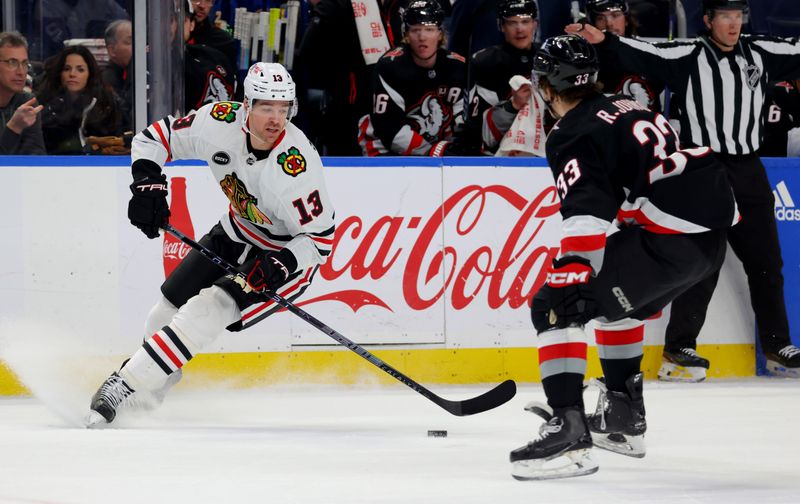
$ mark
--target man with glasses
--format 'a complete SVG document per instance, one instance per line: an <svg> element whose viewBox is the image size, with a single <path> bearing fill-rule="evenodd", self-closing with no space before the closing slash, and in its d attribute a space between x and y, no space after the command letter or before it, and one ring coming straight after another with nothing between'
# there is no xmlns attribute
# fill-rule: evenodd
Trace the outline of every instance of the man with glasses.
<svg viewBox="0 0 800 504"><path fill-rule="evenodd" d="M233 37L225 31L216 27L210 19L210 13L215 2L214 0L190 0L194 7L195 27L186 43L189 45L206 45L218 50L224 54L230 61L234 68L238 69L237 64L236 46Z"/></svg>
<svg viewBox="0 0 800 504"><path fill-rule="evenodd" d="M28 59L27 40L17 32L1 32L0 37L0 155L19 154L46 154L44 144L39 116L42 106L36 104L36 98L23 91L26 84L27 74L30 64Z"/></svg>

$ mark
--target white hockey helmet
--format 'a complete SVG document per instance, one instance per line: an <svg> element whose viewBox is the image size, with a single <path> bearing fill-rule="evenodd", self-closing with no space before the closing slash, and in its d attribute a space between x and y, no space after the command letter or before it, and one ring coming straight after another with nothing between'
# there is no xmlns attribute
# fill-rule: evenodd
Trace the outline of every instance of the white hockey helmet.
<svg viewBox="0 0 800 504"><path fill-rule="evenodd" d="M244 100L249 112L256 100L263 100L286 101L291 103L288 120L297 114L296 86L291 76L285 68L280 63L272 63L258 62L251 66L244 81Z"/></svg>

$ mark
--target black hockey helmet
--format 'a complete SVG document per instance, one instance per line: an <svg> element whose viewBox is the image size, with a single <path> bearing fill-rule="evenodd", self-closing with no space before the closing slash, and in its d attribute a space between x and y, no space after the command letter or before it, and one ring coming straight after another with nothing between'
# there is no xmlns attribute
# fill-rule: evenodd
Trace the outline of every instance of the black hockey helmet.
<svg viewBox="0 0 800 504"><path fill-rule="evenodd" d="M711 15L712 12L716 10L741 10L745 16L749 13L749 6L747 0L703 0L703 10L706 15Z"/></svg>
<svg viewBox="0 0 800 504"><path fill-rule="evenodd" d="M627 16L629 13L629 7L627 1L623 0L587 0L585 6L589 19L593 24L597 15L604 12L614 11L621 12Z"/></svg>
<svg viewBox="0 0 800 504"><path fill-rule="evenodd" d="M591 43L577 35L560 35L548 38L534 56L533 67L533 74L538 78L545 77L550 85L558 92L583 85L596 83L599 66L599 62L596 52Z"/></svg>
<svg viewBox="0 0 800 504"><path fill-rule="evenodd" d="M497 8L498 19L501 23L506 18L517 16L530 17L534 19L538 18L538 6L534 0L500 0L499 4Z"/></svg>
<svg viewBox="0 0 800 504"><path fill-rule="evenodd" d="M404 30L407 30L409 26L416 25L431 25L441 27L444 20L445 14L441 6L437 0L414 0L405 8L402 15Z"/></svg>

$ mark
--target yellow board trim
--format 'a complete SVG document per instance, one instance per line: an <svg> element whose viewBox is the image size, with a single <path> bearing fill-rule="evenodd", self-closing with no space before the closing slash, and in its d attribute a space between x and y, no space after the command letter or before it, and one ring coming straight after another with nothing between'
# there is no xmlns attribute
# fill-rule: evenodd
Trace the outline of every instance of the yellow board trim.
<svg viewBox="0 0 800 504"><path fill-rule="evenodd" d="M222 382L234 388L244 388L274 384L301 383L334 384L393 384L396 380L346 349L321 351L277 352L217 354L200 354L185 367L184 387L198 386L212 382ZM541 382L536 348L480 348L476 349L430 349L374 350L373 354L421 384L457 384L488 383L511 379L521 382ZM751 344L699 345L698 352L711 361L712 365L708 373L708 378L728 378L753 376L755 372L755 347ZM0 395L24 395L29 393L4 363L0 361ZM661 364L662 346L645 346L642 368L646 378L654 379ZM593 377L602 376L596 347L589 347L587 375Z"/></svg>

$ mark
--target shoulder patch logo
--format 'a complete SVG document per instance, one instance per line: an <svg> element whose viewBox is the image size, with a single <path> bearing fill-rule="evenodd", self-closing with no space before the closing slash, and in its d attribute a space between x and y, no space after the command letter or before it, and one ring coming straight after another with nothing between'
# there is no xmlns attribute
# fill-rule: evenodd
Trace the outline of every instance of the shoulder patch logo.
<svg viewBox="0 0 800 504"><path fill-rule="evenodd" d="M232 102L218 102L212 107L210 115L214 120L231 123L236 119L236 112L241 106L241 104Z"/></svg>
<svg viewBox="0 0 800 504"><path fill-rule="evenodd" d="M280 164L284 172L290 176L295 177L306 170L306 161L300 152L296 147L293 146L288 149L288 151L280 154L277 158L278 163Z"/></svg>
<svg viewBox="0 0 800 504"><path fill-rule="evenodd" d="M257 207L258 199L249 193L244 183L238 177L236 173L232 173L225 176L220 185L223 191L230 201L233 209L240 217L256 224L272 223L272 221L262 212Z"/></svg>
<svg viewBox="0 0 800 504"><path fill-rule="evenodd" d="M215 163L221 165L225 165L229 164L230 160L230 156L226 152L222 151L219 151L213 154L212 159Z"/></svg>

